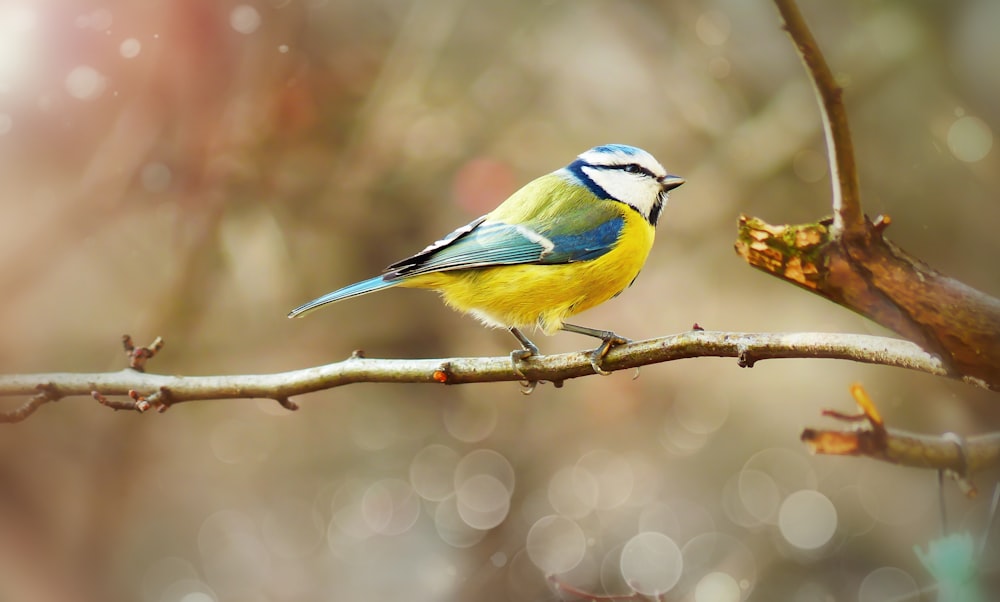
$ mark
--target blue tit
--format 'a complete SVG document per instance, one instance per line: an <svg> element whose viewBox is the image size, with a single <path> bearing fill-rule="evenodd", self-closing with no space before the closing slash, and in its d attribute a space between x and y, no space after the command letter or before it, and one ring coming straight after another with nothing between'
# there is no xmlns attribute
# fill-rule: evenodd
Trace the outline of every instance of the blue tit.
<svg viewBox="0 0 1000 602"><path fill-rule="evenodd" d="M567 166L529 182L491 212L454 231L414 255L388 266L382 275L336 290L291 310L289 317L297 317L326 304L396 286L437 290L447 305L473 315L488 326L507 328L523 347L510 355L518 373L518 363L539 353L537 346L521 332L533 326L549 336L560 330L601 338L602 343L588 355L595 371L604 374L600 364L610 348L628 341L613 332L569 324L563 320L617 296L634 281L646 261L654 240L655 226L668 199L668 192L684 183L682 178L669 174L652 155L638 148L617 143L588 149Z"/></svg>

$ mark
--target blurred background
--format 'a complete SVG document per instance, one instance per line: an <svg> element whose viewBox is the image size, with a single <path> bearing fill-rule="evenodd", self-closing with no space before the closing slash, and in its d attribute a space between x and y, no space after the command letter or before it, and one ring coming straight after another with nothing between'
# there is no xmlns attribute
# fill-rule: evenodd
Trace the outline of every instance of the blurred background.
<svg viewBox="0 0 1000 602"><path fill-rule="evenodd" d="M641 145L689 183L672 194L652 256L632 289L576 321L640 339L701 327L735 331L822 331L888 334L863 318L748 267L732 251L740 212L781 224L812 221L830 213L829 184L819 113L802 67L771 3L736 0L484 2L457 0L147 0L1 0L0 16L0 372L105 371L123 368L120 334L167 340L151 371L189 375L275 372L339 361L358 348L375 358L499 356L512 350L513 338L446 309L432 293L399 289L332 306L304 320L288 321L289 308L372 274L492 208L516 188L598 143ZM811 457L797 440L803 426L836 427L819 416L822 408L854 411L849 384L864 383L891 427L972 435L1000 428L1000 397L951 381L896 369L822 360L768 361L748 370L729 360L704 358L573 381L523 396L516 384L444 386L361 384L301 397L294 414L267 400L188 403L161 414L113 413L86 398L45 406L25 422L0 428L0 599L30 601L546 600L635 591L672 600L933 600L932 580L913 552L941 533L937 474L852 458ZM993 137L1000 128L1000 4L990 1L807 2L802 7L847 94L867 213L892 215L891 239L938 269L994 296L1000 295L1000 156ZM948 529L982 535L997 472L976 475L980 498L970 501L946 486ZM593 341L564 333L537 339L544 353L583 349Z"/></svg>

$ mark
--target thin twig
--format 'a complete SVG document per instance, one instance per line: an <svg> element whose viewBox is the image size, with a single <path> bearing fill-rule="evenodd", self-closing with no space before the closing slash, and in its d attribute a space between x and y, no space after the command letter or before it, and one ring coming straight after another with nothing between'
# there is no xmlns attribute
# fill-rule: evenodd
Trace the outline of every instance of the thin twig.
<svg viewBox="0 0 1000 602"><path fill-rule="evenodd" d="M65 373L0 375L0 396L35 395L40 382L55 388L61 397L92 396L96 390L103 396L140 396L161 411L175 404L194 400L270 398L291 409L290 397L354 383L365 382L454 384L527 380L557 382L594 374L586 351L530 358L521 366L522 376L514 371L509 357L430 359L371 359L357 353L341 362L282 373L215 376L181 376L144 373L129 369L106 373ZM824 358L900 367L936 375L950 376L939 359L925 352L913 343L898 339L864 335L824 333L735 333L696 330L623 345L611 350L603 363L604 368L612 371L633 369L640 366L695 357L736 357L740 366L750 367L757 361L781 358Z"/></svg>
<svg viewBox="0 0 1000 602"><path fill-rule="evenodd" d="M858 178L852 140L845 107L842 98L843 90L837 83L816 41L793 0L774 0L784 22L784 26L796 47L813 84L820 107L828 149L832 187L834 218L833 229L836 234L863 235L866 230L865 219L861 208Z"/></svg>
<svg viewBox="0 0 1000 602"><path fill-rule="evenodd" d="M855 416L829 410L823 411L824 415L855 424L853 428L846 430L816 429L810 428L804 430L801 437L814 453L833 455L864 456L905 466L935 469L954 478L963 492L972 497L976 493L970 478L971 474L996 466L1000 461L1000 433L992 433L962 438L952 433L941 435L920 434L887 428L875 405L860 385L852 385L851 390L861 413Z"/></svg>
<svg viewBox="0 0 1000 602"><path fill-rule="evenodd" d="M35 412L38 408L47 403L57 401L63 397L52 384L45 381L41 381L36 384L33 389L37 392L33 395L20 406L14 410L0 413L0 423L11 423L23 421Z"/></svg>

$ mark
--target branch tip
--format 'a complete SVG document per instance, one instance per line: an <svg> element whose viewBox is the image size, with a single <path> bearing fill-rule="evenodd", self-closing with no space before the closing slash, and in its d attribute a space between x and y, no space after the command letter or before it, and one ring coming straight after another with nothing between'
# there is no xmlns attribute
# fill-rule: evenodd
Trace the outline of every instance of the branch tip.
<svg viewBox="0 0 1000 602"><path fill-rule="evenodd" d="M885 214L881 214L876 217L873 226L874 230L878 233L881 234L891 225L892 221L889 215Z"/></svg>
<svg viewBox="0 0 1000 602"><path fill-rule="evenodd" d="M290 411L295 411L300 408L299 404L287 397L276 397L275 400L280 406Z"/></svg>
<svg viewBox="0 0 1000 602"><path fill-rule="evenodd" d="M143 347L136 347L130 335L126 334L122 336L123 347L129 360L129 368L141 372L145 372L145 365L148 360L152 358L161 350L164 345L164 340L158 335L149 346Z"/></svg>
<svg viewBox="0 0 1000 602"><path fill-rule="evenodd" d="M10 411L0 413L0 423L16 423L24 420L34 413L38 408L47 403L57 401L62 398L62 395L54 385L48 382L40 383L33 388L38 392L30 397L19 407Z"/></svg>

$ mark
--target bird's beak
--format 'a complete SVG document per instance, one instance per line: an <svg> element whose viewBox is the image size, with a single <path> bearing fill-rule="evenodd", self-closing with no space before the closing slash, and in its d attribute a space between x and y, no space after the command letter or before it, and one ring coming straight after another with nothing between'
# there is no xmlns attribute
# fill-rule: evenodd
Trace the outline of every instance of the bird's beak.
<svg viewBox="0 0 1000 602"><path fill-rule="evenodd" d="M663 191L670 191L680 186L685 183L684 179L678 176L672 175L667 175L662 177L658 178L658 182L659 182Z"/></svg>

